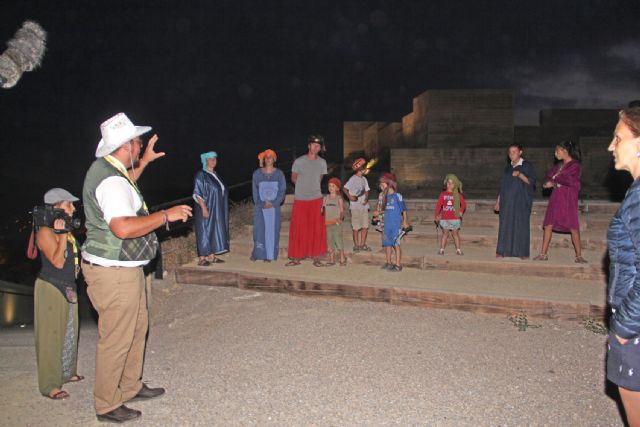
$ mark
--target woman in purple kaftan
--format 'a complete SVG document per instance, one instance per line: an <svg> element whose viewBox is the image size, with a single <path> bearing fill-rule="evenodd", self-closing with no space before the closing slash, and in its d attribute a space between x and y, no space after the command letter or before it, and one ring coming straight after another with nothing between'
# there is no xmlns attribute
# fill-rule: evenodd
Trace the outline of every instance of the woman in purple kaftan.
<svg viewBox="0 0 640 427"><path fill-rule="evenodd" d="M575 263L584 263L588 262L581 256L581 245L578 214L578 198L581 187L581 179L580 150L578 145L571 141L563 141L555 148L555 157L559 160L545 175L543 187L553 189L547 208L543 224L544 231L542 248L540 254L533 259L541 261L549 260L547 253L553 232L570 233L576 256Z"/></svg>

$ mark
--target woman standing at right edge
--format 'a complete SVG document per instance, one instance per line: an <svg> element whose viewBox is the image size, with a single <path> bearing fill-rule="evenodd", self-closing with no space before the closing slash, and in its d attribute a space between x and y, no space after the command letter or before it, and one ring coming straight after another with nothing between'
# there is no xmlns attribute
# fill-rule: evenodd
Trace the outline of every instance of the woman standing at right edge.
<svg viewBox="0 0 640 427"><path fill-rule="evenodd" d="M632 427L640 427L640 276L638 269L640 260L640 107L622 110L611 142L607 150L613 153L615 169L628 171L634 179L610 224L607 237L610 262L610 269L608 289L608 303L612 310L609 325L607 364L607 379L617 385L625 410L628 423Z"/></svg>

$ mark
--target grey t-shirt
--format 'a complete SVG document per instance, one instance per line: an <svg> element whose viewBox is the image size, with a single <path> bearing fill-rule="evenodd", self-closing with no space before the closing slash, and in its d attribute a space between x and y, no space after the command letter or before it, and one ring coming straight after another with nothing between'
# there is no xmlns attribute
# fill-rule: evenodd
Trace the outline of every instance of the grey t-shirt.
<svg viewBox="0 0 640 427"><path fill-rule="evenodd" d="M321 186L321 176L327 174L327 166L326 162L323 158L318 157L314 160L310 160L307 155L303 155L295 160L292 167L292 172L297 173L297 180L295 186L295 200L314 200L322 197Z"/></svg>
<svg viewBox="0 0 640 427"><path fill-rule="evenodd" d="M350 201L350 209L354 210L369 210L369 205L364 203L365 197L365 193L371 190L370 189L367 179L363 176L359 176L354 173L344 186L348 190L350 194L359 198L355 201Z"/></svg>

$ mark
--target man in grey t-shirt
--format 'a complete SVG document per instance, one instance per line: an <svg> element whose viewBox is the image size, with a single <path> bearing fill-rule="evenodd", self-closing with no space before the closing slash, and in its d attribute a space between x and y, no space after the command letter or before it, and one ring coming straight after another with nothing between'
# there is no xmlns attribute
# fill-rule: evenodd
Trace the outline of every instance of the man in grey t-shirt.
<svg viewBox="0 0 640 427"><path fill-rule="evenodd" d="M326 230L322 213L322 199L321 184L322 176L327 174L326 160L318 156L323 143L322 137L311 135L308 141L308 153L296 159L292 167L291 179L295 187L294 203L291 217L288 250L289 261L285 266L292 266L299 265L302 258L313 257L315 266L324 266L317 258L327 252Z"/></svg>

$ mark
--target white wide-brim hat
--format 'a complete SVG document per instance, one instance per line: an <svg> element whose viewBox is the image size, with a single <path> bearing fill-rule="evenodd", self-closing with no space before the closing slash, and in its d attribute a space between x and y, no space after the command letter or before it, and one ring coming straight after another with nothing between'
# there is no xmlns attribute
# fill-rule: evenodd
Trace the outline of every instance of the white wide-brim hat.
<svg viewBox="0 0 640 427"><path fill-rule="evenodd" d="M101 158L111 153L127 142L136 137L149 132L152 128L148 126L135 126L124 113L119 113L102 123L100 127L102 138L99 143L95 154L97 158Z"/></svg>

